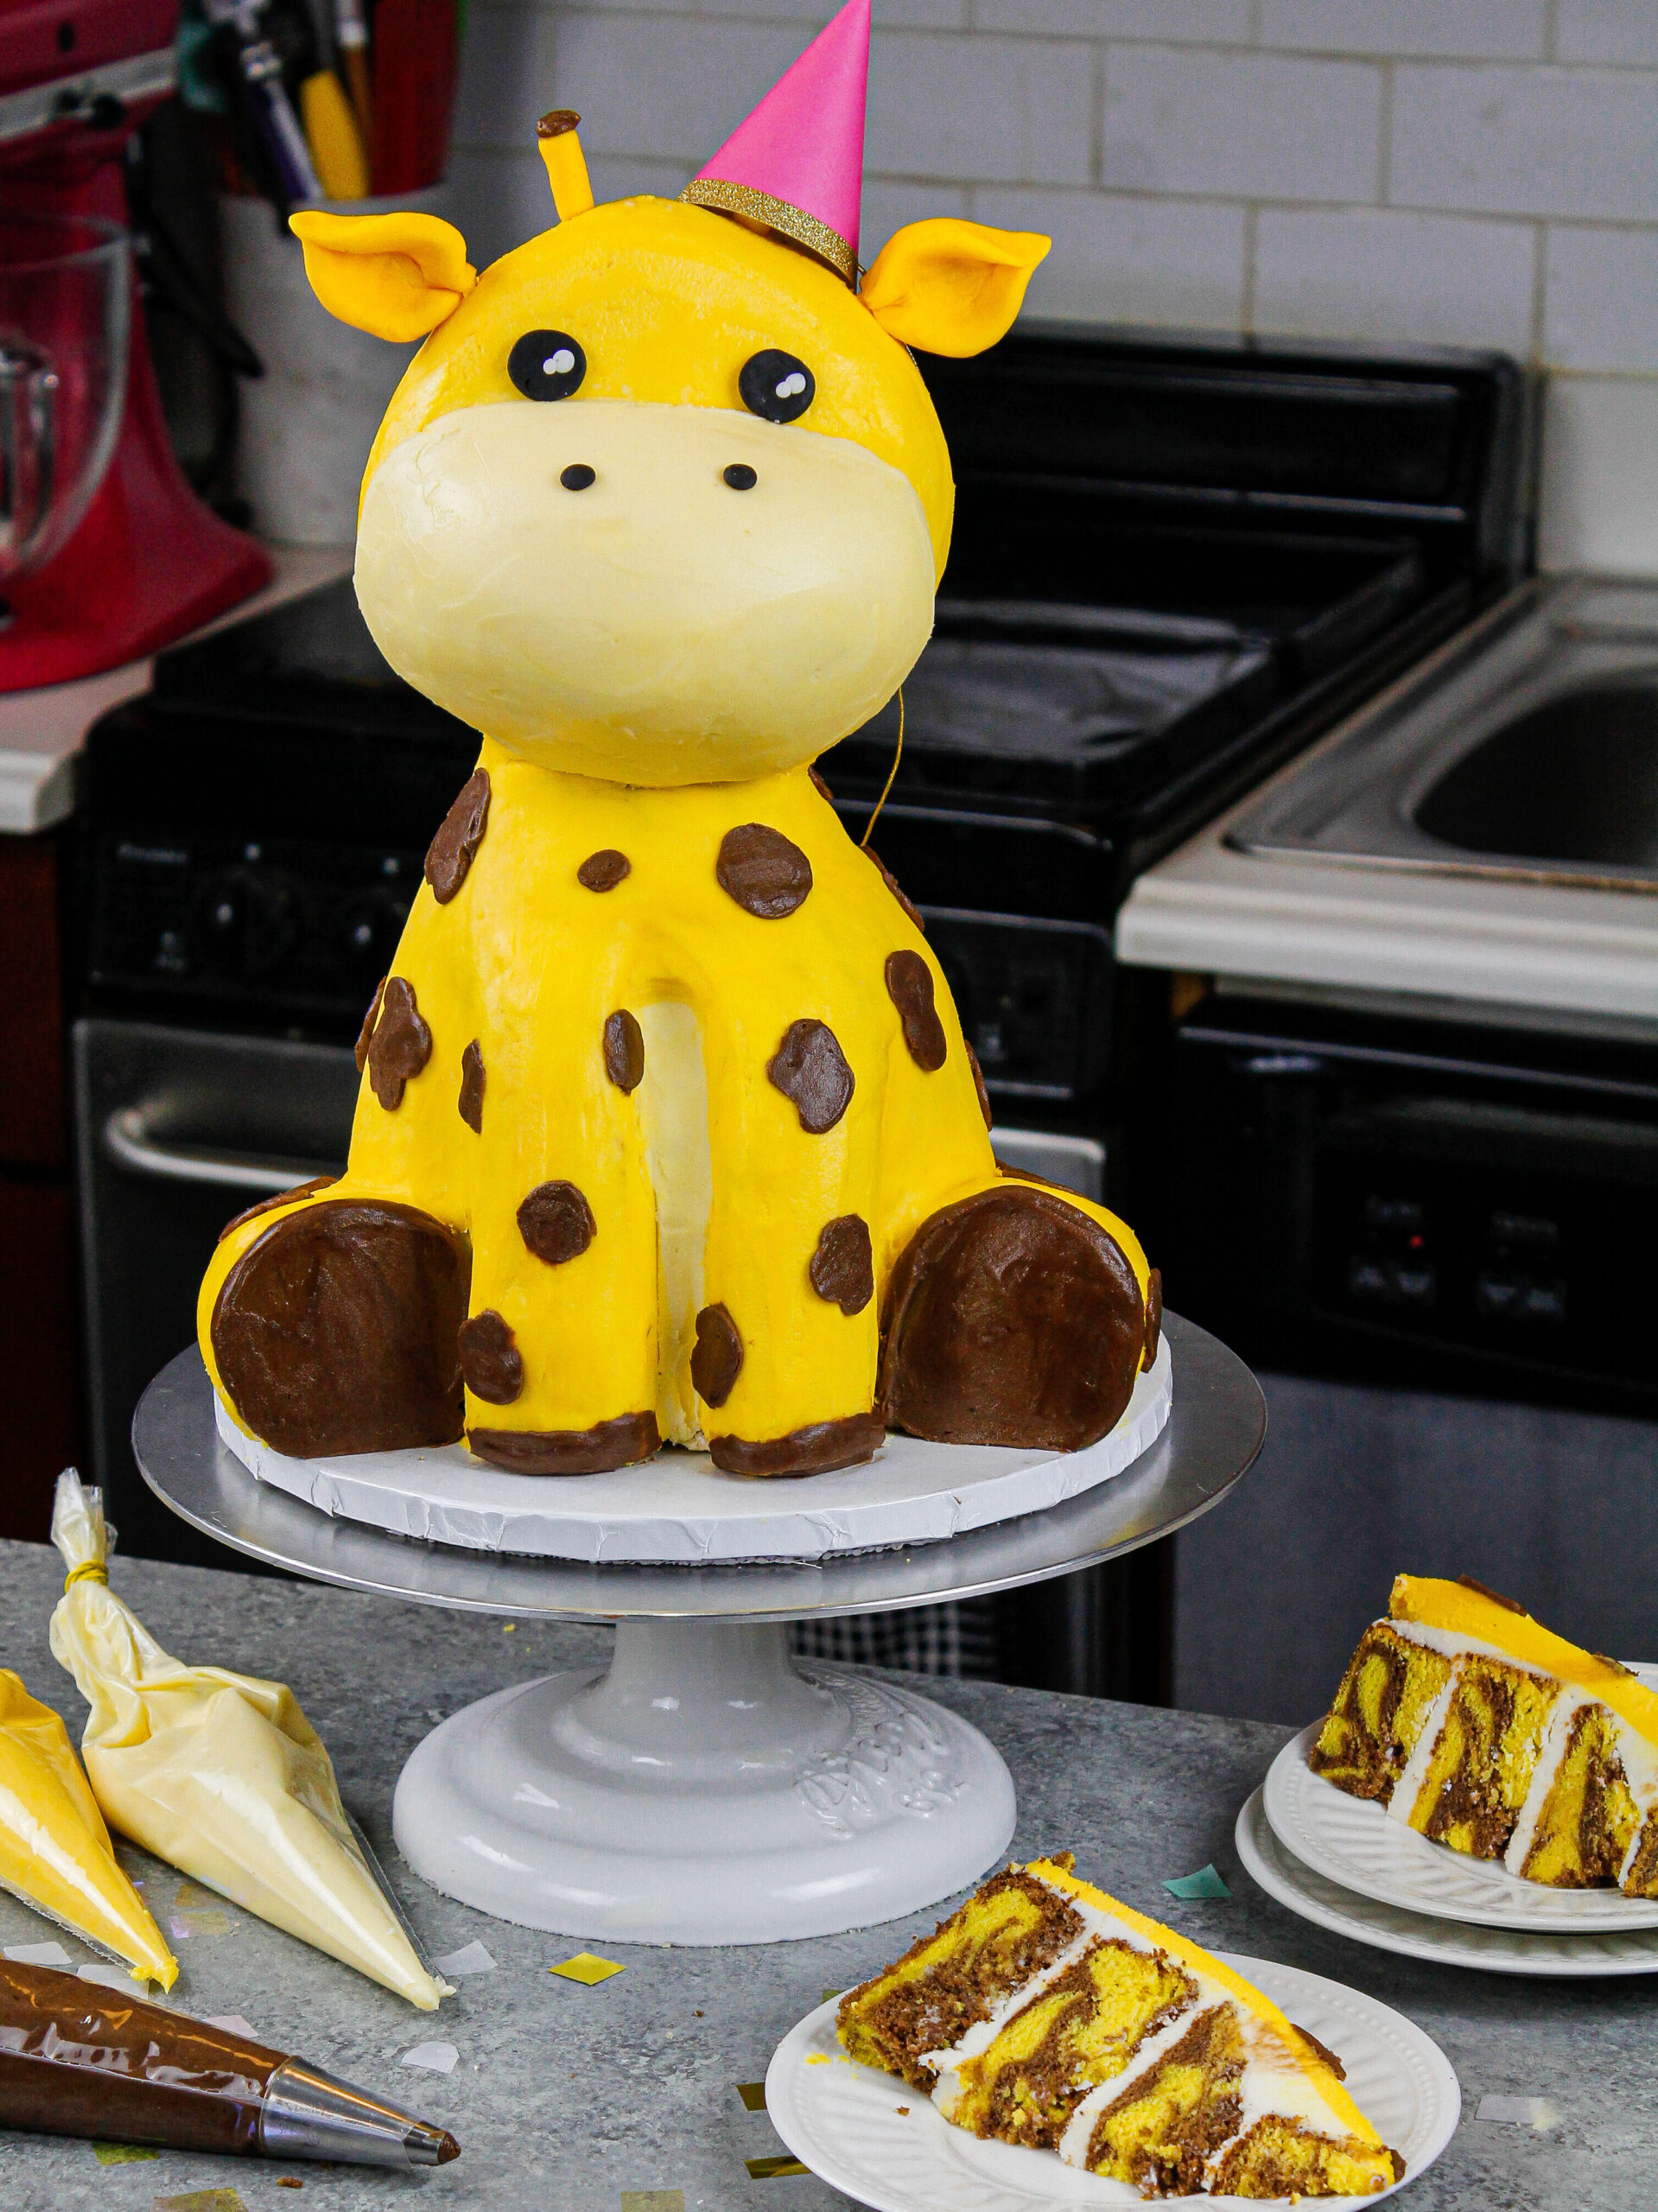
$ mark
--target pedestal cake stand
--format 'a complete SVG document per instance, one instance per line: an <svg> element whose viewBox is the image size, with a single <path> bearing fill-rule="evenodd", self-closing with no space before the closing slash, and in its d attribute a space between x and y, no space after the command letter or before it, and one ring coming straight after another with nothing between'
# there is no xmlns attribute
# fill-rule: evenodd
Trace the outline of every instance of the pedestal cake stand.
<svg viewBox="0 0 1658 2212"><path fill-rule="evenodd" d="M1265 1433L1265 1403L1247 1367L1204 1330L1167 1315L1175 1376L1172 1410L1155 1443L1116 1477L1047 1510L933 1542L807 1560L670 1567L594 1564L431 1543L330 1516L251 1474L218 1434L213 1391L197 1351L180 1355L149 1386L133 1421L134 1452L149 1487L189 1524L247 1555L308 1578L420 1603L511 1617L611 1621L617 1630L610 1667L557 1675L499 1693L451 1716L422 1741L404 1767L393 1802L395 1838L411 1867L437 1888L499 1918L573 1936L645 1943L722 1944L817 1936L906 1915L972 1884L1008 1845L1016 1818L1012 1777L984 1736L942 1707L890 1682L791 1657L786 1627L794 1620L894 1610L1007 1590L1101 1563L1185 1524L1218 1503L1256 1457Z"/></svg>

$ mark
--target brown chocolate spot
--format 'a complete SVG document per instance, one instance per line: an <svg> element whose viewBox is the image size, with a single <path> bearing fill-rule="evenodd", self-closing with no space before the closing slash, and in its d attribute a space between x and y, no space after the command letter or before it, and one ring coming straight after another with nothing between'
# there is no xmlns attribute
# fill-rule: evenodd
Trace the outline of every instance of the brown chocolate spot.
<svg viewBox="0 0 1658 2212"><path fill-rule="evenodd" d="M947 1038L934 1003L934 979L927 963L917 953L905 950L889 955L885 966L886 987L900 1018L905 1042L913 1061L925 1072L936 1071L943 1065L947 1052Z"/></svg>
<svg viewBox="0 0 1658 2212"><path fill-rule="evenodd" d="M693 1384L699 1396L711 1408L724 1405L740 1373L744 1358L742 1341L731 1314L722 1303L703 1307L696 1315L695 1344L690 1363Z"/></svg>
<svg viewBox="0 0 1658 2212"><path fill-rule="evenodd" d="M994 1129L992 1111L983 1076L973 1046L964 1038L963 1046L973 1077L979 1105L988 1131Z"/></svg>
<svg viewBox="0 0 1658 2212"><path fill-rule="evenodd" d="M211 1321L211 1342L223 1387L244 1422L277 1451L301 1457L427 1446L457 1441L463 1430L463 1403L457 1338L469 1303L470 1258L464 1241L431 1217L403 1205L347 1200L318 1203L278 1221L238 1260L220 1289Z"/></svg>
<svg viewBox="0 0 1658 2212"><path fill-rule="evenodd" d="M479 1458L505 1471L529 1476L588 1474L608 1471L650 1458L659 1447L660 1439L654 1412L620 1415L585 1430L543 1432L473 1427L467 1431L467 1445Z"/></svg>
<svg viewBox="0 0 1658 2212"><path fill-rule="evenodd" d="M486 769L477 767L463 786L431 842L425 859L423 872L439 905L449 903L461 888L486 830L491 796L491 781Z"/></svg>
<svg viewBox="0 0 1658 2212"><path fill-rule="evenodd" d="M523 1242L532 1255L551 1266L562 1265L582 1255L596 1235L596 1222L584 1194L571 1181L554 1180L542 1184L530 1192L518 1208L517 1219Z"/></svg>
<svg viewBox="0 0 1658 2212"><path fill-rule="evenodd" d="M921 915L876 853L872 849L866 847L861 849L879 873L890 893L918 931L924 937L926 933L924 923Z"/></svg>
<svg viewBox="0 0 1658 2212"><path fill-rule="evenodd" d="M812 872L807 856L787 836L761 823L750 823L728 830L721 844L715 873L721 886L740 908L759 918L785 918L800 906L812 888Z"/></svg>
<svg viewBox="0 0 1658 2212"><path fill-rule="evenodd" d="M1461 1586L1470 1589L1504 1609L1523 1616L1527 1614L1527 1608L1518 1601L1496 1592L1471 1576L1463 1573L1456 1579Z"/></svg>
<svg viewBox="0 0 1658 2212"><path fill-rule="evenodd" d="M1108 1433L1128 1405L1143 1350L1146 1316L1128 1256L1099 1224L1058 1195L1022 1184L1006 1183L940 1210L922 1224L900 1257L887 1289L883 1314L880 1401L889 1425L933 1440L1075 1451Z"/></svg>
<svg viewBox="0 0 1658 2212"><path fill-rule="evenodd" d="M431 1059L432 1033L419 1012L415 990L404 979L393 976L384 986L380 1016L367 1052L367 1071L371 1085L382 1108L391 1112L400 1107L407 1082L419 1074Z"/></svg>
<svg viewBox="0 0 1658 2212"><path fill-rule="evenodd" d="M816 766L812 765L808 771L810 780L821 797L827 802L833 805L833 793L824 779Z"/></svg>
<svg viewBox="0 0 1658 2212"><path fill-rule="evenodd" d="M792 1022L766 1069L771 1083L796 1105L801 1127L813 1135L826 1133L840 1121L853 1095L855 1079L832 1031L823 1021L810 1018Z"/></svg>
<svg viewBox="0 0 1658 2212"><path fill-rule="evenodd" d="M1291 2023L1293 2031L1339 2081L1346 2081L1345 2069L1341 2060L1318 2038L1310 2031L1294 2023Z"/></svg>
<svg viewBox="0 0 1658 2212"><path fill-rule="evenodd" d="M611 1083L629 1094L641 1083L645 1071L645 1044L640 1026L632 1013L624 1009L611 1014L603 1026L603 1051L606 1071Z"/></svg>
<svg viewBox="0 0 1658 2212"><path fill-rule="evenodd" d="M302 1183L290 1189L265 1198L232 1217L220 1231L217 1242L221 1243L233 1231L246 1223L273 1210L286 1206L303 1198L333 1186L339 1179L333 1177L321 1177Z"/></svg>
<svg viewBox="0 0 1658 2212"><path fill-rule="evenodd" d="M485 1309L467 1319L459 1332L460 1360L466 1385L475 1396L491 1404L505 1405L513 1402L522 1393L524 1376L524 1363L511 1326L497 1310Z"/></svg>
<svg viewBox="0 0 1658 2212"><path fill-rule="evenodd" d="M869 1229L862 1218L854 1213L831 1219L823 1229L808 1269L814 1290L824 1300L838 1304L844 1315L853 1316L867 1306L873 1294L873 1253Z"/></svg>
<svg viewBox="0 0 1658 2212"><path fill-rule="evenodd" d="M1162 1287L1160 1271L1155 1268L1149 1269L1146 1306L1146 1324L1142 1367L1149 1370L1155 1359L1159 1341L1163 1309Z"/></svg>
<svg viewBox="0 0 1658 2212"><path fill-rule="evenodd" d="M461 1119L476 1133L481 1135L483 1108L486 1078L480 1041L474 1039L465 1049L461 1060L462 1077L458 1100L458 1109Z"/></svg>
<svg viewBox="0 0 1658 2212"><path fill-rule="evenodd" d="M625 880L631 873L631 862L624 854L613 849L601 849L589 855L577 869L577 880L583 887L596 893L608 893Z"/></svg>
<svg viewBox="0 0 1658 2212"><path fill-rule="evenodd" d="M354 1055L357 1070L360 1076L365 1067L374 1028L379 1014L388 978L383 976L376 988L372 1002L365 1014L356 1043Z"/></svg>
<svg viewBox="0 0 1658 2212"><path fill-rule="evenodd" d="M727 1472L756 1478L814 1474L861 1464L872 1459L885 1440L885 1427L877 1414L838 1418L809 1425L781 1437L753 1442L732 1435L709 1438L708 1448L713 1465Z"/></svg>

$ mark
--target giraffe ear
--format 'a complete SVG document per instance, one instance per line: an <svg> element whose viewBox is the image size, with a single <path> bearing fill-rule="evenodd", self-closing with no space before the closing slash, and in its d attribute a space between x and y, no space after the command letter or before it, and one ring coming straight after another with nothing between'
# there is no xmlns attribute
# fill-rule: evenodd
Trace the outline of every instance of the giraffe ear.
<svg viewBox="0 0 1658 2212"><path fill-rule="evenodd" d="M1019 312L1031 274L1050 250L1051 240L1039 234L1001 231L951 217L911 224L893 235L862 281L859 296L886 330L902 342L930 353L961 357L981 353L1005 334Z"/></svg>
<svg viewBox="0 0 1658 2212"><path fill-rule="evenodd" d="M429 214L411 213L349 217L307 209L289 217L290 228L302 243L308 279L322 306L337 319L387 340L406 342L426 336L448 316L476 283L476 271L467 261L464 237L453 225Z"/></svg>

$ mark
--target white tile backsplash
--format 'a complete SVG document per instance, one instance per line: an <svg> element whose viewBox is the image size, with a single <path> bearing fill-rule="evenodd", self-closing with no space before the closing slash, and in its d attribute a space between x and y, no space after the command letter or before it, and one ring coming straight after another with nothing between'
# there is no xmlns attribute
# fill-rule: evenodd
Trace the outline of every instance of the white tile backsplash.
<svg viewBox="0 0 1658 2212"><path fill-rule="evenodd" d="M1521 215L1621 219L1658 223L1658 71L1442 67L1406 64L1395 70L1390 194L1400 204Z"/></svg>
<svg viewBox="0 0 1658 2212"><path fill-rule="evenodd" d="M1055 246L1030 289L1031 311L1068 317L1401 345L1446 342L1498 346L1561 372L1547 408L1544 539L1557 561L1569 547L1658 574L1658 0L875 0L862 257L902 222L950 213L1049 232ZM531 135L535 117L551 104L575 105L600 196L678 190L832 12L821 0L473 0L457 118L454 185L473 257L486 260L544 224L549 203Z"/></svg>
<svg viewBox="0 0 1658 2212"><path fill-rule="evenodd" d="M1354 339L1391 347L1421 342L1496 346L1522 357L1530 348L1538 242L1533 226L1391 210L1265 208L1257 218L1253 321L1256 331L1319 338L1336 329Z"/></svg>
<svg viewBox="0 0 1658 2212"><path fill-rule="evenodd" d="M1107 49L1102 181L1121 189L1249 200L1261 198L1324 201L1367 200L1377 190L1383 81L1381 70L1367 63L1130 45Z"/></svg>

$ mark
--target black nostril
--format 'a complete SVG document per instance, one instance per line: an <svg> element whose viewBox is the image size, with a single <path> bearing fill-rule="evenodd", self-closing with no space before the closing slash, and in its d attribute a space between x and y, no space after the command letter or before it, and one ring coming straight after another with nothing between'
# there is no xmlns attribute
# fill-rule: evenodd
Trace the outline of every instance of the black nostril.
<svg viewBox="0 0 1658 2212"><path fill-rule="evenodd" d="M727 467L723 472L723 481L732 489L741 492L753 488L757 482L757 474L753 467L743 463L736 463Z"/></svg>
<svg viewBox="0 0 1658 2212"><path fill-rule="evenodd" d="M576 462L567 467L562 472L560 480L562 487L574 492L582 491L591 486L595 480L595 472L590 465Z"/></svg>

